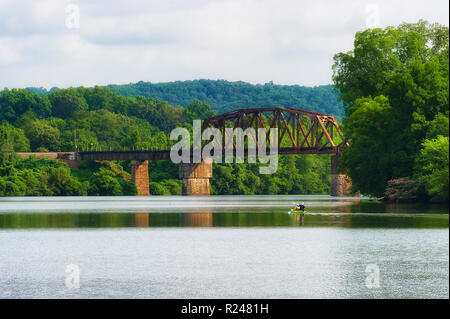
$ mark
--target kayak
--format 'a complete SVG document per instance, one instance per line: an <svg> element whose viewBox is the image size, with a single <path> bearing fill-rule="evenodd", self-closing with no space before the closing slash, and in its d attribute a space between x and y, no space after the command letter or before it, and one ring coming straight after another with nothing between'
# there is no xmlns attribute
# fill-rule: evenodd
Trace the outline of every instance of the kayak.
<svg viewBox="0 0 450 319"><path fill-rule="evenodd" d="M308 212L304 211L291 209L288 213L289 215L294 214L305 214Z"/></svg>

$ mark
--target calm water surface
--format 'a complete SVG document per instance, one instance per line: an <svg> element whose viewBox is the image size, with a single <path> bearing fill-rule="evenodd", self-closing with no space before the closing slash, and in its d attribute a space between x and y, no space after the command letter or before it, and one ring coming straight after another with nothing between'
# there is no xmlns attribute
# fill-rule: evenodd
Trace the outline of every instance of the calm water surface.
<svg viewBox="0 0 450 319"><path fill-rule="evenodd" d="M352 198L337 199L327 196L260 196L154 197L128 197L0 198L0 298L449 298L449 207L416 205L390 205ZM80 288L70 289L65 285L67 265L76 265L80 271ZM379 268L379 287L370 288L366 286L368 264ZM292 216L287 213L292 206L292 201L305 201L308 213L304 216Z"/></svg>

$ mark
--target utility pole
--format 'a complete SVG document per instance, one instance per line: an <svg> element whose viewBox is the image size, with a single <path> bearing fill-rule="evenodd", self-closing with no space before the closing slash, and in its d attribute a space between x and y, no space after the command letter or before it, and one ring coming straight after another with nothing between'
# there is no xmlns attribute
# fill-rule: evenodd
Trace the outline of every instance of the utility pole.
<svg viewBox="0 0 450 319"><path fill-rule="evenodd" d="M75 126L74 133L74 139L75 153L79 152L78 151L77 144L76 127Z"/></svg>

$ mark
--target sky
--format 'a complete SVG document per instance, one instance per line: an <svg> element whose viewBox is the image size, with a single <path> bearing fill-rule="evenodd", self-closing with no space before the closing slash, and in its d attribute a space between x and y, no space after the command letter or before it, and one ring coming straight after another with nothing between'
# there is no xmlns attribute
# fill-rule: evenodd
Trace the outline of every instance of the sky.
<svg viewBox="0 0 450 319"><path fill-rule="evenodd" d="M339 0L292 1L288 0L125 0L0 0L0 88L27 87L60 87L134 83L139 81L162 82L202 79L219 79L257 83L295 84L313 86L331 83L333 54L351 50L355 33L368 28L397 25L403 22L417 22L420 18L449 26L449 5L447 0Z"/></svg>

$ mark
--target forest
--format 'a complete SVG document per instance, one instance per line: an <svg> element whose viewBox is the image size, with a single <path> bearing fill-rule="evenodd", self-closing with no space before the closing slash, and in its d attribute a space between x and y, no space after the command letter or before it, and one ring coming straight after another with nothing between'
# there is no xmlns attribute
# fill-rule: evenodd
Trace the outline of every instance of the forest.
<svg viewBox="0 0 450 319"><path fill-rule="evenodd" d="M281 106L299 108L322 113L331 114L340 120L344 115L344 110L341 103L338 99L338 93L331 84L313 87L308 87L296 85L278 85L271 82L264 84L252 84L240 81L236 82L231 82L223 80L203 80L179 81L164 83L139 82L134 84L112 85L106 87L124 97L136 97L140 96L153 98L162 101L166 101L172 105L187 107L189 104L199 101L209 104L214 111L218 114L226 113L241 108L256 108ZM27 89L42 96L50 93L44 88L29 88ZM58 89L53 87L50 92Z"/></svg>

